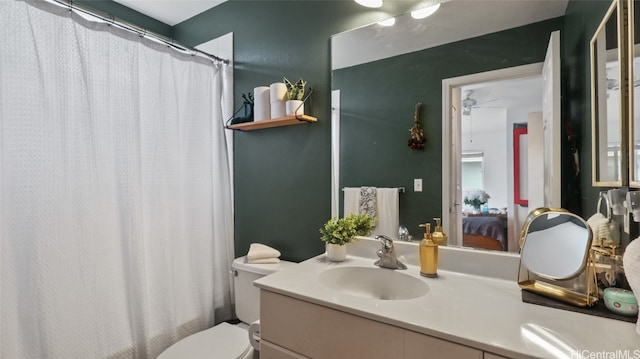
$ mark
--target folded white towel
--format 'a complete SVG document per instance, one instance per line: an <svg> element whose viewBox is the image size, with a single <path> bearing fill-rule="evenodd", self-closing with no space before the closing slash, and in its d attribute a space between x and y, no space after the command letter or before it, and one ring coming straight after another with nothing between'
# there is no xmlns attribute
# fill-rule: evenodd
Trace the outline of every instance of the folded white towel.
<svg viewBox="0 0 640 359"><path fill-rule="evenodd" d="M277 258L282 254L277 250L264 244L258 243L251 243L247 256L248 261L252 261L258 259L264 259Z"/></svg>
<svg viewBox="0 0 640 359"><path fill-rule="evenodd" d="M399 225L399 193L398 188L377 188L376 192L377 200L377 215L378 221L373 231L373 234L382 234L393 238L397 238Z"/></svg>
<svg viewBox="0 0 640 359"><path fill-rule="evenodd" d="M280 259L278 258L263 258L259 259L247 259L247 263L252 264L275 264L280 263Z"/></svg>
<svg viewBox="0 0 640 359"><path fill-rule="evenodd" d="M359 213L360 188L351 187L347 188L344 188L344 217L352 213L357 214Z"/></svg>

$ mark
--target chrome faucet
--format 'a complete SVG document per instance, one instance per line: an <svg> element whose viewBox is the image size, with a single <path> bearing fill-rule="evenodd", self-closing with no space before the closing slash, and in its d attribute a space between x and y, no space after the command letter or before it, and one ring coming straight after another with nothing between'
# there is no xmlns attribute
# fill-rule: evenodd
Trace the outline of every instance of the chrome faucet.
<svg viewBox="0 0 640 359"><path fill-rule="evenodd" d="M381 240L382 248L376 252L379 258L374 264L382 268L395 269L407 269L406 265L400 262L396 257L392 239L386 236L382 235L378 235L374 238Z"/></svg>

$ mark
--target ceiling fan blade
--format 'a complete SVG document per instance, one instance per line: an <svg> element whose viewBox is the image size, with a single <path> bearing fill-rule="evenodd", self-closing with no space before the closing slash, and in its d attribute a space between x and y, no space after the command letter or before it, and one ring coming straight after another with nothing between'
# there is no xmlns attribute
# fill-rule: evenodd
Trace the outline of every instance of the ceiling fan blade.
<svg viewBox="0 0 640 359"><path fill-rule="evenodd" d="M484 101L473 106L474 108L478 108L481 107L486 104L500 100L497 98L495 98L490 100Z"/></svg>

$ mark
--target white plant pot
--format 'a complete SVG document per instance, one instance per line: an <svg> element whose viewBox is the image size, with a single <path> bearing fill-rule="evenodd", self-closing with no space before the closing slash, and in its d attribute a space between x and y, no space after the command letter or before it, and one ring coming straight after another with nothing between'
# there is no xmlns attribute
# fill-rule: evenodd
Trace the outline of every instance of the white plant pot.
<svg viewBox="0 0 640 359"><path fill-rule="evenodd" d="M288 100L285 105L286 109L286 115L289 116L294 116L303 115L304 113L304 105L303 101L299 100Z"/></svg>
<svg viewBox="0 0 640 359"><path fill-rule="evenodd" d="M340 262L345 260L346 258L346 245L328 244L326 246L326 252L327 258L331 261L336 262Z"/></svg>

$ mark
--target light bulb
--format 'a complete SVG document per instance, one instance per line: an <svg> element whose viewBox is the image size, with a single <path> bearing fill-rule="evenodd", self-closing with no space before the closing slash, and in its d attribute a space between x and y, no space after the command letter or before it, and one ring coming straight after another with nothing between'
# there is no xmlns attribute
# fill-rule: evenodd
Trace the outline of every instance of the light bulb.
<svg viewBox="0 0 640 359"><path fill-rule="evenodd" d="M415 19L422 19L427 17L431 15L436 12L439 8L440 7L440 3L433 5L421 9L415 10L411 12L411 16Z"/></svg>
<svg viewBox="0 0 640 359"><path fill-rule="evenodd" d="M363 6L371 8L377 8L381 7L383 3L382 0L355 0L355 2Z"/></svg>

